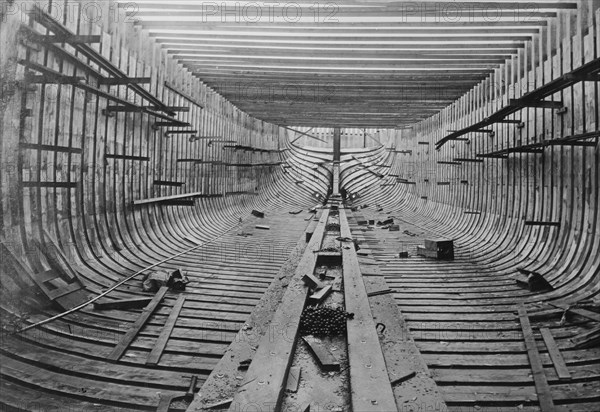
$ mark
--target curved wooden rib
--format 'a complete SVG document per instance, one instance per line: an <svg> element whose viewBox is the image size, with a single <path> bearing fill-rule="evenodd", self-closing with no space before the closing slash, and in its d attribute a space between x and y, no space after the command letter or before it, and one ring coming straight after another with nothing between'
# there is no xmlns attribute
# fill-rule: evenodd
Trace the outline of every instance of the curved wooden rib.
<svg viewBox="0 0 600 412"><path fill-rule="evenodd" d="M82 410L118 406L127 409L155 409L159 393L186 392L190 374L199 375L199 388L290 254L307 224L304 214L292 215L287 212L314 206L316 199L308 189L289 190L294 180L279 166L262 165L290 160L291 154L281 150L288 142L288 131L247 116L166 58L162 66L140 57L146 51L121 48L121 32L109 35L93 25L91 34L101 36L101 43L90 46L129 76L152 78L148 91L170 107L188 107L175 118L200 134L262 150L225 150L215 141L195 140L183 135L165 136L165 127L155 125L155 119L143 113L114 112L109 118L101 112L109 103L104 96L87 93L68 84L33 85L16 89L9 100L2 100L1 183L2 242L33 277L47 267L44 247L38 253L34 241L41 240L49 248L49 235L55 239L89 295L93 297L132 274L166 260L154 270L184 270L191 280L186 291L186 300L157 366L144 365L177 299L170 292L117 363L106 362L107 355L138 317L140 310L96 310L90 306L52 322L16 335L4 333L0 350L2 406L33 411L39 398L47 408ZM9 265L2 266L2 323L7 333L18 315L28 313L16 326L28 326L59 313L41 293L28 276ZM15 56L2 52L1 71L14 81L24 80L24 66L15 64L17 56L71 76L84 70L54 47L31 46L14 49ZM141 275L119 286L107 299L152 296L141 290ZM194 193L195 206L173 206L166 202L152 202L131 207L134 201L167 197L176 198ZM13 15L0 28L2 38L16 45L20 19ZM106 86L106 92L124 99L134 99L124 86ZM84 29L85 22L63 21L74 33ZM251 216L252 209L265 211L264 220ZM154 185L155 181L186 183L182 185ZM269 225L269 232L254 229L258 223ZM182 158L200 159L199 164L176 161ZM257 164L251 167L229 166L225 164ZM197 245L201 247L177 256Z"/></svg>

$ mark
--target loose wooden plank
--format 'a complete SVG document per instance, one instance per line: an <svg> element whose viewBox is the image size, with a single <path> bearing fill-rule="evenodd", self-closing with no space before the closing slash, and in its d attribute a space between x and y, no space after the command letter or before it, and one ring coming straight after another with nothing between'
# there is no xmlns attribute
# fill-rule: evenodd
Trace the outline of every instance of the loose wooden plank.
<svg viewBox="0 0 600 412"><path fill-rule="evenodd" d="M309 300L310 298L311 303L317 303L322 301L331 293L332 289L332 285L328 285L323 288L317 292L311 295L310 294Z"/></svg>
<svg viewBox="0 0 600 412"><path fill-rule="evenodd" d="M314 275L310 274L305 274L302 278L304 284L313 289L317 289L322 288L322 284L321 283Z"/></svg>
<svg viewBox="0 0 600 412"><path fill-rule="evenodd" d="M571 308L566 305L549 302L551 305L564 310L568 311L595 321L600 323L600 314L593 312L589 310L578 308Z"/></svg>
<svg viewBox="0 0 600 412"><path fill-rule="evenodd" d="M144 307L148 305L152 300L152 298L141 297L143 298L137 298L127 299L108 301L100 301L94 302L94 309L100 310L119 309L139 309Z"/></svg>
<svg viewBox="0 0 600 412"><path fill-rule="evenodd" d="M332 371L336 371L336 372L340 370L340 364L336 357L328 350L321 340L309 335L303 337L304 342L306 343L315 357L321 369L328 372Z"/></svg>
<svg viewBox="0 0 600 412"><path fill-rule="evenodd" d="M233 398L228 398L221 401L216 402L205 406L206 409L210 409L221 408L230 404L233 402Z"/></svg>
<svg viewBox="0 0 600 412"><path fill-rule="evenodd" d="M298 390L301 374L301 367L291 367L288 376L287 380L286 389L289 392L296 393Z"/></svg>
<svg viewBox="0 0 600 412"><path fill-rule="evenodd" d="M154 347L146 360L146 365L157 365L169 339L186 299L186 296L180 295L174 305L161 333L158 338Z"/></svg>
<svg viewBox="0 0 600 412"><path fill-rule="evenodd" d="M560 379L571 379L571 375L569 371L551 332L548 328L539 328L547 348L555 369Z"/></svg>
<svg viewBox="0 0 600 412"><path fill-rule="evenodd" d="M597 343L600 339L600 326L599 326L573 337L571 340L577 347L582 347L584 348L589 347Z"/></svg>
<svg viewBox="0 0 600 412"><path fill-rule="evenodd" d="M524 306L520 305L518 309L518 313L523 333L528 356L532 371L540 408L542 412L550 412L555 411L555 408L550 389L544 371L543 366L532 331L527 313Z"/></svg>
<svg viewBox="0 0 600 412"><path fill-rule="evenodd" d="M128 347L145 324L149 318L156 309L162 300L168 290L168 286L163 286L158 291L148 306L143 311L140 316L129 329L116 346L107 357L107 359L114 362L119 360Z"/></svg>

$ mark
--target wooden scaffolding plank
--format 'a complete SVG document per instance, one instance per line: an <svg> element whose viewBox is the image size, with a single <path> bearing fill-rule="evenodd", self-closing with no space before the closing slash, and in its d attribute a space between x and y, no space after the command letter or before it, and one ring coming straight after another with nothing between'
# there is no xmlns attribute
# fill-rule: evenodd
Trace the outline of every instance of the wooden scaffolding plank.
<svg viewBox="0 0 600 412"><path fill-rule="evenodd" d="M163 286L158 291L150 303L142 312L138 319L134 322L126 333L107 357L108 360L115 362L120 358L145 324L156 309L162 300L168 290L168 286Z"/></svg>

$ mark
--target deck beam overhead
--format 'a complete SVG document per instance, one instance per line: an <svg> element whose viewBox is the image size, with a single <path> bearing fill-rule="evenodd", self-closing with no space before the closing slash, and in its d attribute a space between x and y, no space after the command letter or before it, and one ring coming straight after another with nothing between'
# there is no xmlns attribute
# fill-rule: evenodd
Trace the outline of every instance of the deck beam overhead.
<svg viewBox="0 0 600 412"><path fill-rule="evenodd" d="M160 44L164 50L201 80L237 106L260 119L282 125L321 126L348 126L359 124L365 127L381 127L382 116L372 112L374 101L368 95L381 96L396 82L419 86L424 93L434 95L443 91L447 98L426 103L423 112L403 115L404 110L414 107L416 96L397 91L384 102L394 108L384 124L398 126L414 124L449 105L520 52L562 13L571 13L578 8L575 1L537 1L526 3L515 1L486 2L470 0L460 2L418 1L349 1L330 3L297 2L292 4L240 1L207 2L186 0L170 1L140 0L133 10L126 0L117 0L133 23L142 28ZM363 88L364 81L370 82L368 91ZM448 84L438 82L445 75ZM356 122L349 123L347 117L352 117ZM315 118L315 111L324 114Z"/></svg>

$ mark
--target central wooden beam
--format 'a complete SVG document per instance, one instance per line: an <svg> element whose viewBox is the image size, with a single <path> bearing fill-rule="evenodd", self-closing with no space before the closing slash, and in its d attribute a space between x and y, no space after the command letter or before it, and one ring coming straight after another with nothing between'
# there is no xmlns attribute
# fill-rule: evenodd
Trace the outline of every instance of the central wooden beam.
<svg viewBox="0 0 600 412"><path fill-rule="evenodd" d="M342 248L343 280L346 311L355 315L354 319L347 324L348 352L352 407L353 411L393 411L398 410L390 382L386 365L372 313L360 269L356 250L352 248ZM339 215L341 238L353 238L348 223L345 209L340 209Z"/></svg>

